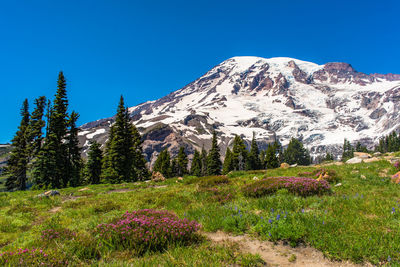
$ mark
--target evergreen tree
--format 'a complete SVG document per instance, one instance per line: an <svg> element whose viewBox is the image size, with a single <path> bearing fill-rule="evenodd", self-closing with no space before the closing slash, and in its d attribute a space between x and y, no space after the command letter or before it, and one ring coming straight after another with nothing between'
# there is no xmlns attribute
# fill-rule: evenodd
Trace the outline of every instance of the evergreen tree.
<svg viewBox="0 0 400 267"><path fill-rule="evenodd" d="M201 162L201 176L206 176L208 172L207 165L207 160L208 156L207 152L204 147L204 144L202 147L201 156L200 154Z"/></svg>
<svg viewBox="0 0 400 267"><path fill-rule="evenodd" d="M233 142L232 158L234 171L235 170L244 170L246 169L247 155L246 145L240 136L236 135Z"/></svg>
<svg viewBox="0 0 400 267"><path fill-rule="evenodd" d="M291 164L308 165L311 163L311 159L309 153L304 147L302 143L297 139L296 138L292 138L288 145L287 149L283 152L283 157L286 163Z"/></svg>
<svg viewBox="0 0 400 267"><path fill-rule="evenodd" d="M171 160L171 172L170 177L175 177L179 176L178 171L179 173L178 167L178 163L177 158L175 158Z"/></svg>
<svg viewBox="0 0 400 267"><path fill-rule="evenodd" d="M46 106L46 97L42 96L35 100L35 108L31 115L29 126L29 144L28 148L30 157L31 159L37 156L42 146L43 138L44 140L43 133L43 127L47 124L44 120L44 113Z"/></svg>
<svg viewBox="0 0 400 267"><path fill-rule="evenodd" d="M176 175L179 176L183 176L188 173L187 167L188 163L188 159L186 154L185 151L184 147L180 147L177 158L177 163L176 161L177 167Z"/></svg>
<svg viewBox="0 0 400 267"><path fill-rule="evenodd" d="M70 186L78 186L81 181L81 176L80 178L83 163L81 156L81 149L79 146L78 133L78 129L76 126L76 122L80 116L75 112L73 111L70 116L69 123L69 130L67 140L67 149L68 161L66 173L67 178Z"/></svg>
<svg viewBox="0 0 400 267"><path fill-rule="evenodd" d="M342 157L342 161L346 161L346 160L354 157L354 149L351 144L347 139L344 139L343 150Z"/></svg>
<svg viewBox="0 0 400 267"><path fill-rule="evenodd" d="M258 170L262 168L262 166L260 158L260 154L259 149L257 143L255 139L255 135L253 132L253 139L252 139L250 151L247 158L247 169L250 170Z"/></svg>
<svg viewBox="0 0 400 267"><path fill-rule="evenodd" d="M27 172L27 167L29 159L28 142L29 134L28 130L29 126L29 119L30 115L28 109L28 101L29 100L25 99L21 111L21 121L17 131L12 141L12 148L8 162L6 170L8 176L6 182L6 187L8 191L17 190L26 190Z"/></svg>
<svg viewBox="0 0 400 267"><path fill-rule="evenodd" d="M198 150L195 150L191 165L190 174L198 177L202 175L202 167L201 158L200 154Z"/></svg>
<svg viewBox="0 0 400 267"><path fill-rule="evenodd" d="M136 128L130 123L128 110L124 105L124 98L121 96L116 115L114 124L112 126L110 132L109 140L106 147L103 163L102 177L109 182L112 183L130 182L138 180L140 175L148 176L145 164L145 160L142 154L141 146L141 138Z"/></svg>
<svg viewBox="0 0 400 267"><path fill-rule="evenodd" d="M88 160L85 169L85 180L90 184L99 184L101 176L102 160L103 157L101 149L100 150L101 145L94 140L90 142L90 145L88 153Z"/></svg>
<svg viewBox="0 0 400 267"><path fill-rule="evenodd" d="M266 150L261 150L260 153L259 160L260 158L261 165L261 169L265 169L266 168L265 161L266 154Z"/></svg>
<svg viewBox="0 0 400 267"><path fill-rule="evenodd" d="M68 185L70 176L68 175L68 170L69 164L67 143L65 139L68 129L68 125L69 121L67 112L68 104L66 89L66 82L63 73L60 71L58 78L58 87L52 107L49 104L47 117L48 121L46 132L46 137L43 145L37 157L34 173L36 183L39 187L43 186L47 187L58 188L64 187Z"/></svg>
<svg viewBox="0 0 400 267"><path fill-rule="evenodd" d="M233 161L232 153L230 149L229 150L229 146L226 151L225 157L223 165L222 174L226 174L233 170L234 170Z"/></svg>
<svg viewBox="0 0 400 267"><path fill-rule="evenodd" d="M271 169L279 167L279 160L276 154L276 152L278 148L278 144L275 142L274 144L270 144L267 149L266 152L265 161L264 165L265 165L267 169Z"/></svg>
<svg viewBox="0 0 400 267"><path fill-rule="evenodd" d="M207 157L207 174L210 175L220 175L221 173L221 169L222 163L220 159L220 151L217 142L217 135L215 131L216 130L213 131L212 146Z"/></svg>
<svg viewBox="0 0 400 267"><path fill-rule="evenodd" d="M327 161L333 161L334 159L333 155L331 153L327 152L324 160Z"/></svg>
<svg viewBox="0 0 400 267"><path fill-rule="evenodd" d="M163 176L167 178L171 177L172 173L170 157L170 155L167 149L164 149L164 150L160 152L153 167L153 171L155 172L159 172L164 175Z"/></svg>

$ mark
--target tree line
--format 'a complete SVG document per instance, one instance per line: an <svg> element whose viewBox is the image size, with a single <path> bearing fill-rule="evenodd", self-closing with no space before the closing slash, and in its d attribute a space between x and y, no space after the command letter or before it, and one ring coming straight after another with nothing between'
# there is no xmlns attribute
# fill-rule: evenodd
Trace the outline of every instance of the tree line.
<svg viewBox="0 0 400 267"><path fill-rule="evenodd" d="M81 154L82 149L79 145L77 121L80 115L74 111L68 112L67 84L63 72L59 72L56 92L53 102L41 95L34 102L34 110L30 114L28 100L24 101L21 110L21 122L11 144L12 148L6 170L7 177L6 186L8 190L26 190L28 182L35 188L61 188L86 184L131 182L148 179L150 174L142 149L142 138L135 125L130 122L129 113L122 96L118 105L115 120L110 129L108 139L104 147L95 141L90 142L86 161L82 159ZM203 147L201 151L195 151L189 168L189 161L184 146L180 148L177 157L172 159L167 149L160 152L154 164L153 171L158 171L166 177L175 177L189 174L199 176L227 174L231 171L254 170L277 168L283 162L291 164L309 165L312 160L308 151L298 139L292 138L284 151L279 142L272 143L264 150L260 150L254 135L248 150L242 137L236 135L233 140L232 148L228 147L225 152L225 158L222 163L216 132L213 130L211 148L208 152Z"/></svg>

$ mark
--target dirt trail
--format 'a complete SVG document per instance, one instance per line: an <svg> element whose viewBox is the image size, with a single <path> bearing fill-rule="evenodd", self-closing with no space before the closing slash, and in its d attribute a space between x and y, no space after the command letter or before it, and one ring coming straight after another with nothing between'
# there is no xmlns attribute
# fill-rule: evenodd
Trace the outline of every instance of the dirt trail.
<svg viewBox="0 0 400 267"><path fill-rule="evenodd" d="M259 254L262 259L266 262L268 266L297 266L312 267L331 266L339 267L361 266L347 262L333 262L324 257L322 253L314 248L301 246L295 248L267 241L260 241L245 235L235 236L222 232L218 232L214 233L204 233L209 239L215 242L223 242L228 241L238 243L242 251L253 254ZM292 262L288 260L295 257L291 255L295 255L296 260ZM371 266L370 264L365 266Z"/></svg>

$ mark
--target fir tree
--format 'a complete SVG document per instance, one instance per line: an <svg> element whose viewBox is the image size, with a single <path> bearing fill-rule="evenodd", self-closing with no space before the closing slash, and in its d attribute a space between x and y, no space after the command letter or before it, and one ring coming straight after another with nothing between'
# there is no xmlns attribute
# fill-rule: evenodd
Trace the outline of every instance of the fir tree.
<svg viewBox="0 0 400 267"><path fill-rule="evenodd" d="M260 154L259 149L257 143L255 139L255 135L253 132L253 139L252 139L250 151L247 158L247 170L258 170L262 168L262 165L260 159Z"/></svg>
<svg viewBox="0 0 400 267"><path fill-rule="evenodd" d="M80 116L75 112L73 111L70 116L69 123L69 130L67 140L67 147L68 163L66 173L67 178L70 186L78 186L81 181L81 176L80 178L82 166L83 165L81 155L81 149L79 146L78 133L78 129L76 126L76 122Z"/></svg>
<svg viewBox="0 0 400 267"><path fill-rule="evenodd" d="M266 154L266 150L261 150L260 153L259 160L260 158L261 165L261 169L265 169L266 168L265 161Z"/></svg>
<svg viewBox="0 0 400 267"><path fill-rule="evenodd" d="M232 158L234 171L235 170L245 170L246 166L247 158L247 153L246 146L243 140L240 136L236 135L233 142Z"/></svg>
<svg viewBox="0 0 400 267"><path fill-rule="evenodd" d="M171 172L170 177L175 177L179 176L178 171L179 173L178 167L178 163L177 158L175 158L171 160Z"/></svg>
<svg viewBox="0 0 400 267"><path fill-rule="evenodd" d="M36 183L40 186L43 186L55 188L60 188L68 185L70 176L67 174L69 165L68 150L65 138L68 131L68 125L69 121L67 112L68 104L66 89L66 82L63 73L59 72L58 83L57 81L58 86L54 101L53 106L48 108L48 123L46 137L42 148L38 155L34 171Z"/></svg>
<svg viewBox="0 0 400 267"><path fill-rule="evenodd" d="M270 144L267 149L266 152L265 161L264 165L265 165L267 169L271 169L279 167L279 160L276 154L276 152L278 148L278 144L275 142L274 144Z"/></svg>
<svg viewBox="0 0 400 267"><path fill-rule="evenodd" d="M226 174L233 170L234 170L233 161L232 153L230 149L229 150L229 146L226 151L225 157L223 165L222 174Z"/></svg>
<svg viewBox="0 0 400 267"><path fill-rule="evenodd" d="M343 150L342 157L342 161L346 161L346 160L354 157L354 149L351 144L347 139L344 139Z"/></svg>
<svg viewBox="0 0 400 267"><path fill-rule="evenodd" d="M220 159L220 151L217 142L217 135L215 131L216 130L213 131L212 146L207 157L207 174L210 175L220 175L221 173L221 169L222 163Z"/></svg>
<svg viewBox="0 0 400 267"><path fill-rule="evenodd" d="M324 160L327 161L333 161L334 159L333 155L331 153L327 152Z"/></svg>
<svg viewBox="0 0 400 267"><path fill-rule="evenodd" d="M208 156L207 152L204 147L204 144L202 147L201 156L200 154L201 162L201 176L206 176L208 172L207 169L207 160Z"/></svg>
<svg viewBox="0 0 400 267"><path fill-rule="evenodd" d="M302 143L297 139L296 138L292 138L287 148L283 153L283 157L286 163L291 164L308 165L311 163L311 159L309 153L304 147Z"/></svg>
<svg viewBox="0 0 400 267"><path fill-rule="evenodd" d="M167 149L165 149L161 151L157 158L155 163L153 167L153 171L155 172L159 172L164 175L163 176L167 178L171 177L171 173L172 171L171 166L170 155Z"/></svg>
<svg viewBox="0 0 400 267"><path fill-rule="evenodd" d="M94 140L90 142L90 145L88 153L88 160L85 169L85 179L87 183L92 184L99 184L101 176L102 160L103 157L101 149L100 150L101 145L95 141Z"/></svg>
<svg viewBox="0 0 400 267"><path fill-rule="evenodd" d="M29 126L29 119L30 115L28 109L28 101L26 98L21 109L21 121L17 131L12 141L12 148L10 156L6 170L8 176L6 182L6 187L8 191L17 190L26 190L27 172L27 167L29 159L28 142L29 134L28 130Z"/></svg>
<svg viewBox="0 0 400 267"><path fill-rule="evenodd" d="M29 126L29 154L31 159L37 156L42 146L43 138L44 140L43 133L43 129L46 124L44 120L44 113L46 106L46 97L42 96L35 100L35 108L31 115Z"/></svg>
<svg viewBox="0 0 400 267"><path fill-rule="evenodd" d="M184 147L180 147L177 158L177 163L176 161L177 166L176 175L179 176L183 176L187 174L188 172L187 167L188 163L188 159L186 154L185 151Z"/></svg>
<svg viewBox="0 0 400 267"><path fill-rule="evenodd" d="M190 174L198 177L202 175L202 166L200 154L198 150L195 150L191 165Z"/></svg>
<svg viewBox="0 0 400 267"><path fill-rule="evenodd" d="M128 110L124 105L124 98L121 96L116 115L115 122L112 126L110 132L109 140L106 147L103 163L102 177L110 183L130 182L138 180L140 175L147 175L147 171L145 165L145 160L142 154L140 144L141 146L141 138L136 128L130 123Z"/></svg>

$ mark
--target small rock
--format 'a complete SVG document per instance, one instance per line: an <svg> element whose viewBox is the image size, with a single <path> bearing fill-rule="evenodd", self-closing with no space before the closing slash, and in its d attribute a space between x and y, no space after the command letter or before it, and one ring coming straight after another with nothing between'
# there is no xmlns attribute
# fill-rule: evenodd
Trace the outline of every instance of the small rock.
<svg viewBox="0 0 400 267"><path fill-rule="evenodd" d="M374 158L375 157L380 156L383 154L380 152L377 152L373 153Z"/></svg>
<svg viewBox="0 0 400 267"><path fill-rule="evenodd" d="M90 190L90 189L86 187L78 190L79 192L84 191Z"/></svg>
<svg viewBox="0 0 400 267"><path fill-rule="evenodd" d="M151 180L156 182L160 181L164 181L166 180L164 176L159 172L153 172L152 175Z"/></svg>
<svg viewBox="0 0 400 267"><path fill-rule="evenodd" d="M298 164L296 163L297 164L290 165L290 167L297 167Z"/></svg>
<svg viewBox="0 0 400 267"><path fill-rule="evenodd" d="M259 179L256 175L255 177L254 175L253 180L259 180Z"/></svg>
<svg viewBox="0 0 400 267"><path fill-rule="evenodd" d="M52 190L45 192L44 195L49 196L51 196L60 195L59 191L55 190Z"/></svg>
<svg viewBox="0 0 400 267"><path fill-rule="evenodd" d="M287 163L281 163L280 168L286 169L290 167L291 166Z"/></svg>
<svg viewBox="0 0 400 267"><path fill-rule="evenodd" d="M342 186L342 183L339 183L334 186L336 187Z"/></svg>
<svg viewBox="0 0 400 267"><path fill-rule="evenodd" d="M366 179L366 176L364 175L359 176L362 178L360 179Z"/></svg>
<svg viewBox="0 0 400 267"><path fill-rule="evenodd" d="M361 163L362 161L362 159L357 157L353 157L355 158L352 158L346 161L347 164L352 164Z"/></svg>
<svg viewBox="0 0 400 267"><path fill-rule="evenodd" d="M184 178L182 177L178 177L177 180L182 181L183 181Z"/></svg>
<svg viewBox="0 0 400 267"><path fill-rule="evenodd" d="M364 159L371 158L371 155L367 153L361 152L354 152L354 156L359 158Z"/></svg>
<svg viewBox="0 0 400 267"><path fill-rule="evenodd" d="M376 157L373 157L371 158L366 159L363 161L367 163L379 161L382 159Z"/></svg>

